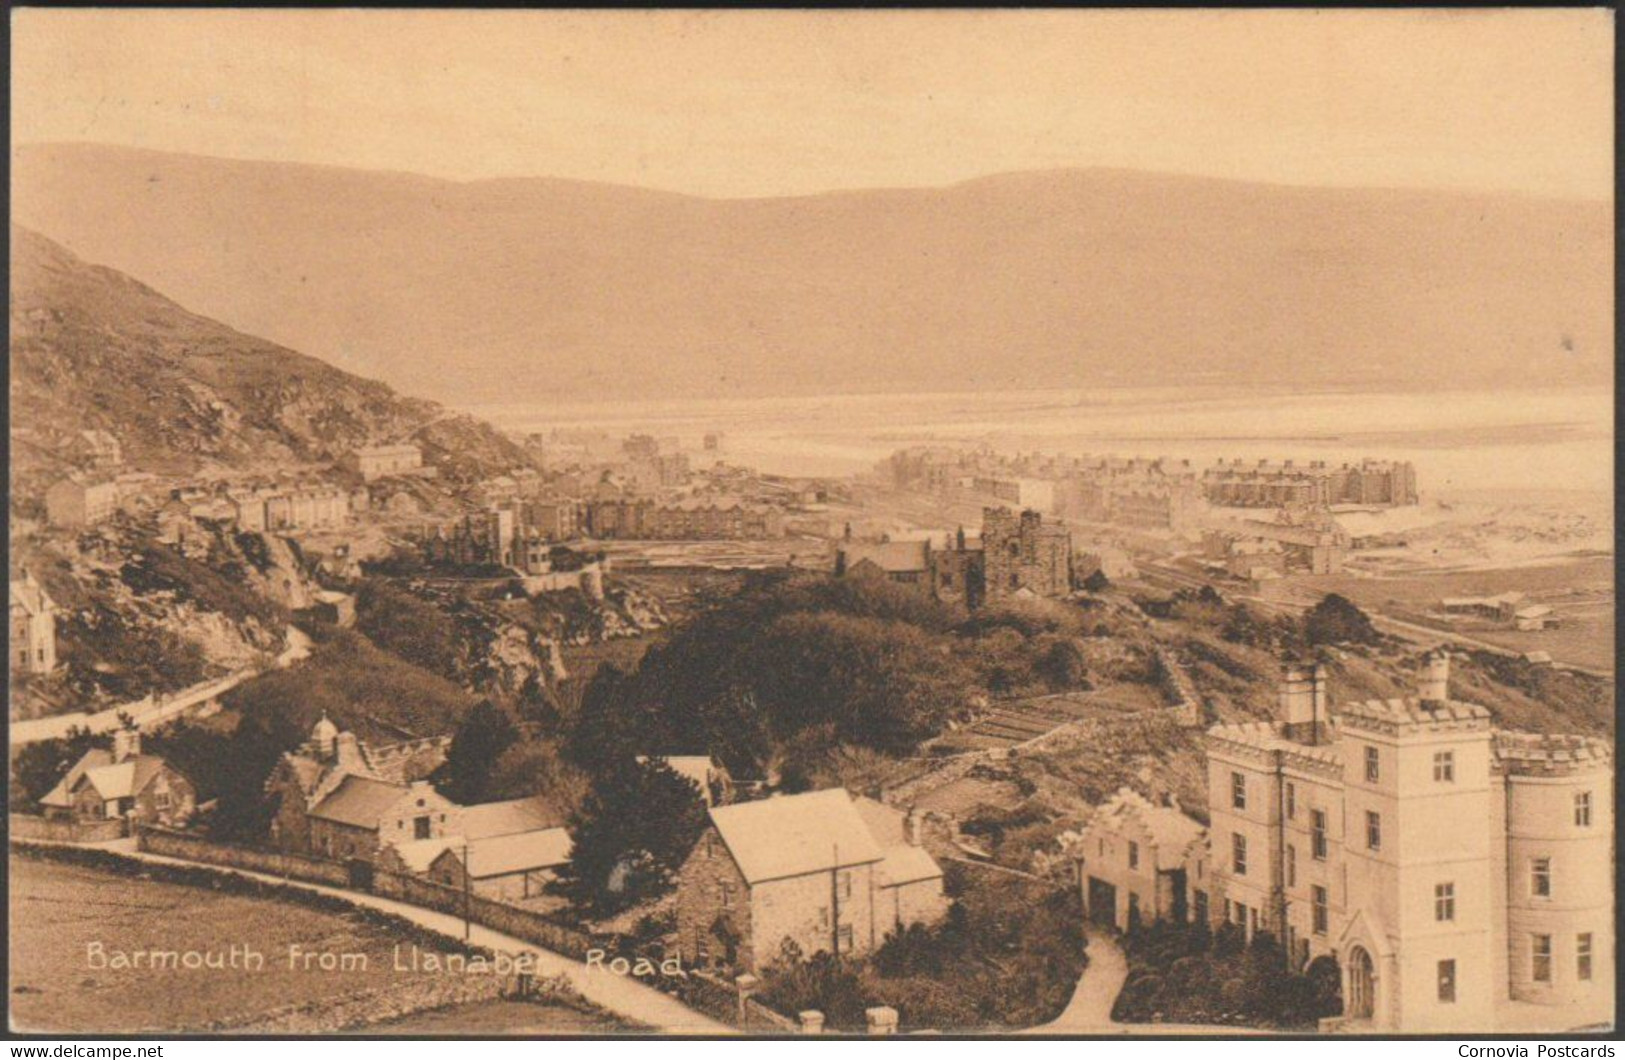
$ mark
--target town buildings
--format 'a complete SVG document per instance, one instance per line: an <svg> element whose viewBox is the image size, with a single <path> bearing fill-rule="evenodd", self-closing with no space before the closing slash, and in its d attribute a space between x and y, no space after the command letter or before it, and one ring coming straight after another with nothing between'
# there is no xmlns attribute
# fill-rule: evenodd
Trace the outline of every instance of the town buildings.
<svg viewBox="0 0 1625 1060"><path fill-rule="evenodd" d="M190 780L161 757L142 753L140 731L122 728L114 733L112 750L93 748L85 753L41 801L46 817L84 821L123 819L136 823L175 826L186 824L196 811L196 789Z"/></svg>
<svg viewBox="0 0 1625 1060"><path fill-rule="evenodd" d="M47 674L54 670L57 664L56 643L56 604L30 571L23 567L18 577L11 579L9 586L9 645L10 671L15 674Z"/></svg>
<svg viewBox="0 0 1625 1060"><path fill-rule="evenodd" d="M942 549L934 549L928 539L874 542L845 539L836 546L834 570L837 577L872 577L915 587L942 600L961 601L974 608L987 601L1025 597L1064 597L1072 591L1072 539L1064 524L1045 523L1041 513L1024 509L1019 515L1004 507L984 508L981 537L975 545L969 543L962 529Z"/></svg>
<svg viewBox="0 0 1625 1060"><path fill-rule="evenodd" d="M1446 616L1480 619L1522 631L1537 631L1557 626L1552 607L1547 605L1526 603L1525 593L1507 592L1495 596L1481 597L1454 597L1441 599L1440 608Z"/></svg>
<svg viewBox="0 0 1625 1060"><path fill-rule="evenodd" d="M1188 461L1136 458L1102 458L1085 461L1056 484L1056 513L1070 520L1103 523L1142 530L1186 533L1199 525L1206 507L1197 478Z"/></svg>
<svg viewBox="0 0 1625 1060"><path fill-rule="evenodd" d="M987 475L980 475L972 477L972 490L1019 508L1029 508L1042 512L1053 512L1055 508L1055 483L1044 479Z"/></svg>
<svg viewBox="0 0 1625 1060"><path fill-rule="evenodd" d="M101 481L74 476L69 476L48 487L44 497L49 523L59 527L81 529L103 522L117 511L119 501L117 485L112 481Z"/></svg>
<svg viewBox="0 0 1625 1060"><path fill-rule="evenodd" d="M1357 464L1345 463L1335 467L1322 460L1299 464L1291 460L1277 463L1262 460L1250 465L1238 459L1220 462L1202 476L1202 489L1209 503L1225 507L1296 507L1349 505L1398 508L1419 503L1414 466L1407 462L1364 460Z"/></svg>
<svg viewBox="0 0 1625 1060"><path fill-rule="evenodd" d="M1449 658L1437 653L1425 658L1416 696L1329 706L1325 670L1289 668L1282 679L1280 716L1272 722L1217 725L1207 736L1210 827L1204 879L1188 878L1192 907L1205 907L1213 923L1232 922L1248 935L1268 930L1284 943L1296 966L1329 955L1342 969L1345 1024L1376 1030L1437 1031L1491 1028L1516 1004L1553 1005L1568 1026L1613 1019L1612 774L1610 748L1601 740L1497 731L1483 707L1449 698Z"/></svg>
<svg viewBox="0 0 1625 1060"><path fill-rule="evenodd" d="M414 444L392 444L358 448L345 455L340 464L368 481L389 476L417 473L423 466L421 450Z"/></svg>
<svg viewBox="0 0 1625 1060"><path fill-rule="evenodd" d="M1203 536L1204 553L1210 558L1224 563L1229 572L1238 577L1251 577L1261 568L1276 574L1298 572L1316 575L1335 574L1342 570L1351 546L1351 538L1334 517L1323 509L1306 508L1296 509L1278 509L1273 519L1243 519L1222 528L1206 531Z"/></svg>
<svg viewBox="0 0 1625 1060"><path fill-rule="evenodd" d="M754 540L782 537L784 533L783 512L772 506L747 504L733 500L690 500L662 503L644 499L599 499L584 504L583 528L590 536L602 540Z"/></svg>
<svg viewBox="0 0 1625 1060"><path fill-rule="evenodd" d="M116 437L107 431L98 429L81 430L72 440L70 447L71 454L90 467L98 469L111 469L122 465L124 458L121 444Z"/></svg>
<svg viewBox="0 0 1625 1060"><path fill-rule="evenodd" d="M1060 597L1071 592L1071 535L1063 524L1045 523L1041 513L1025 509L1018 514L1005 507L984 509L981 539L984 573L983 577L985 599L991 601L1021 596Z"/></svg>
<svg viewBox="0 0 1625 1060"><path fill-rule="evenodd" d="M755 971L775 961L789 942L805 957L821 952L857 955L874 951L888 934L913 923L934 923L947 913L940 868L919 843L919 824L878 803L863 808L844 790L833 789L709 808L709 825L680 871L677 894L678 946L684 962L692 965Z"/></svg>

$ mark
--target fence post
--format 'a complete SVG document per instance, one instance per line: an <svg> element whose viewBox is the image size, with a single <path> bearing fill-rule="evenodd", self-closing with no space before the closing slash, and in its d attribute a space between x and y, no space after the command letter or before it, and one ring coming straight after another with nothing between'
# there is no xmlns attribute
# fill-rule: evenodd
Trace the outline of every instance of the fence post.
<svg viewBox="0 0 1625 1060"><path fill-rule="evenodd" d="M800 1024L800 1034L805 1035L819 1035L823 1032L825 1017L821 1011L815 1010L805 1010L798 1013Z"/></svg>
<svg viewBox="0 0 1625 1060"><path fill-rule="evenodd" d="M898 1014L896 1010L888 1006L880 1006L866 1009L867 1033L874 1036L884 1036L896 1034L898 1025Z"/></svg>
<svg viewBox="0 0 1625 1060"><path fill-rule="evenodd" d="M738 1026L742 1029L746 1028L748 1014L747 1001L760 981L753 975L746 973L735 977L735 983L738 1001Z"/></svg>

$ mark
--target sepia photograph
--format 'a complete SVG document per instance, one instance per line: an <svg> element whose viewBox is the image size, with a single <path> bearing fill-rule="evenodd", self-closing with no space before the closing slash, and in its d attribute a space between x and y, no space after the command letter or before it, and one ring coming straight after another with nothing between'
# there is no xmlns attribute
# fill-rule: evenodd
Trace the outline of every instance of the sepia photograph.
<svg viewBox="0 0 1625 1060"><path fill-rule="evenodd" d="M1125 1050L1411 1036L1585 1043L1615 1034L1615 15L1609 8L809 9L143 8L15 6L10 15L8 1036L59 1042L123 1039L237 1051L275 1039L339 1039L371 1056L427 1038L1098 1038Z"/></svg>

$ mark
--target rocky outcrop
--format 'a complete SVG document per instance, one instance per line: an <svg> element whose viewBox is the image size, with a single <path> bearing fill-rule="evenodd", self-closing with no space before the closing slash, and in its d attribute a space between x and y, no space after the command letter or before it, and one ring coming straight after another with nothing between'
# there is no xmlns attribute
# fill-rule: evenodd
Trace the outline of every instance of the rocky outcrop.
<svg viewBox="0 0 1625 1060"><path fill-rule="evenodd" d="M190 539L184 551L157 543L147 531L120 521L75 538L15 541L16 556L40 580L57 604L58 671L47 678L32 680L13 697L13 717L39 717L64 709L80 710L183 689L203 680L261 664L284 648L290 610L307 605L316 588L301 554L291 542L273 535L213 529Z"/></svg>

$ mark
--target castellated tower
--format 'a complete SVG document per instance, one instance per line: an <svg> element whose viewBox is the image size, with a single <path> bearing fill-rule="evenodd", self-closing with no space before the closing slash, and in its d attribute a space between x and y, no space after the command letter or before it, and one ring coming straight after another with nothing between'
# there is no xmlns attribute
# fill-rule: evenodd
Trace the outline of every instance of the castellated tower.
<svg viewBox="0 0 1625 1060"><path fill-rule="evenodd" d="M1497 976L1504 950L1497 927L1504 917L1495 886L1502 836L1492 826L1501 798L1492 777L1492 733L1489 713L1481 707L1448 700L1448 657L1435 652L1424 659L1415 700L1372 701L1344 706L1338 717L1345 792L1343 811L1348 832L1344 848L1350 904L1348 919L1336 943L1344 955L1345 996L1377 1025L1416 1031L1494 1025L1495 998L1506 996L1505 978Z"/></svg>
<svg viewBox="0 0 1625 1060"><path fill-rule="evenodd" d="M1344 1013L1332 1022L1351 1030L1438 1032L1526 1027L1571 1028L1613 1021L1612 748L1599 738L1496 731L1487 709L1451 698L1449 656L1434 651L1421 659L1414 696L1330 705L1323 665L1283 667L1277 719L1217 725L1206 734L1210 823L1206 878L1191 884L1190 907L1207 909L1210 922L1275 934L1298 969L1321 957L1336 961L1342 978Z"/></svg>

